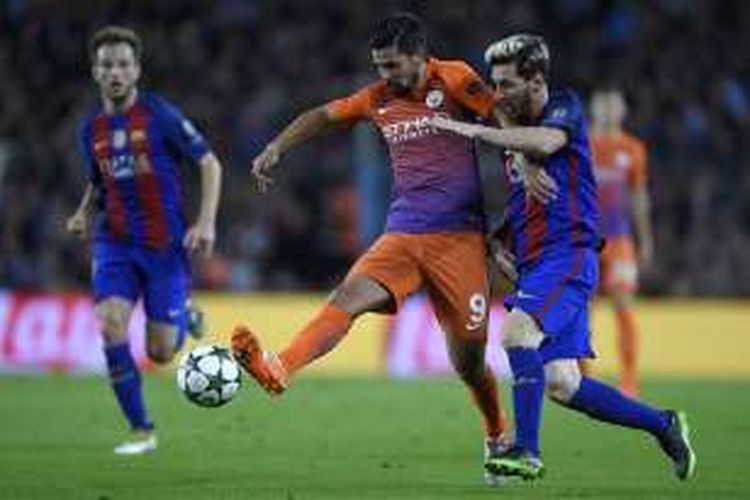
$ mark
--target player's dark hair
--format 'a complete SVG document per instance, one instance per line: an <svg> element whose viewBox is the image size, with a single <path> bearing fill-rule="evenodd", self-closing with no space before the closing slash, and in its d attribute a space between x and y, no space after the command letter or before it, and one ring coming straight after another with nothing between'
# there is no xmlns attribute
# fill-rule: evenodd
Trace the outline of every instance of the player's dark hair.
<svg viewBox="0 0 750 500"><path fill-rule="evenodd" d="M546 80L549 73L550 61L549 50L546 42L541 36L526 34L515 34L494 42L488 46L485 52L485 61L490 67L494 65L515 63L519 75L526 80L533 78L537 73L541 73Z"/></svg>
<svg viewBox="0 0 750 500"><path fill-rule="evenodd" d="M140 61L143 48L142 42L139 36L132 29L122 26L110 25L98 30L91 36L88 46L90 58L92 62L96 60L96 55L99 48L104 45L124 43L130 45L137 61Z"/></svg>
<svg viewBox="0 0 750 500"><path fill-rule="evenodd" d="M382 49L388 47L395 47L398 52L410 55L425 53L427 44L425 27L423 21L416 15L402 12L393 14L380 20L375 24L371 34L369 45L371 49Z"/></svg>

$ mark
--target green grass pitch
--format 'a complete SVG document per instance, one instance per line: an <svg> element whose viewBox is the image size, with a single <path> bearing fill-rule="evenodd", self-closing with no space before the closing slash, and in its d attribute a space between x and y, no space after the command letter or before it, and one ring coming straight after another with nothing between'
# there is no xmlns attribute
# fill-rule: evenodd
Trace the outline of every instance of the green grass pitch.
<svg viewBox="0 0 750 500"><path fill-rule="evenodd" d="M176 389L171 376L147 376L147 398L159 431L160 449L149 457L115 457L110 450L123 435L123 425L105 379L56 377L0 377L0 499L32 499L297 499L588 498L593 499L750 498L750 422L750 381L653 381L645 385L646 398L689 411L698 457L697 476L687 485L674 479L670 466L650 438L633 431L609 427L548 404L544 416L543 449L548 475L536 483L514 482L499 491L484 487L481 476L481 434L478 418L461 385L454 379L403 382L383 379L302 379L281 399L273 401L247 383L234 402L221 409L202 409L190 405Z"/></svg>

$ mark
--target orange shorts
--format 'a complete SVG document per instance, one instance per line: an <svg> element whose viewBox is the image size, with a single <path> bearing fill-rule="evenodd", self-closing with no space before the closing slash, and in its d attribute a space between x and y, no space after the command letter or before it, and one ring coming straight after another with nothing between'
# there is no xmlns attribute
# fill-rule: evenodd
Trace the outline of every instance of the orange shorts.
<svg viewBox="0 0 750 500"><path fill-rule="evenodd" d="M442 328L450 335L469 340L485 340L488 311L488 283L486 261L486 246L483 234L472 232L447 232L422 234L387 233L380 237L366 253L354 264L347 278L357 275L366 275L387 288L392 295L398 308L407 296L423 288L427 292Z"/></svg>
<svg viewBox="0 0 750 500"><path fill-rule="evenodd" d="M607 241L601 255L601 276L603 289L605 293L635 293L637 290L638 269L635 245L632 239L628 237L618 237Z"/></svg>

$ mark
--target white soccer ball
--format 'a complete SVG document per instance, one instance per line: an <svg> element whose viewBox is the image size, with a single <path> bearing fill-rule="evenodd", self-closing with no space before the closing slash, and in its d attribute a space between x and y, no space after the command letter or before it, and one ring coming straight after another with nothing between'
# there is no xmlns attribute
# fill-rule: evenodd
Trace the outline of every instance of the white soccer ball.
<svg viewBox="0 0 750 500"><path fill-rule="evenodd" d="M214 345L198 346L183 356L177 370L177 385L181 392L192 402L203 407L216 407L224 405L232 399L241 385L241 371L228 349Z"/></svg>

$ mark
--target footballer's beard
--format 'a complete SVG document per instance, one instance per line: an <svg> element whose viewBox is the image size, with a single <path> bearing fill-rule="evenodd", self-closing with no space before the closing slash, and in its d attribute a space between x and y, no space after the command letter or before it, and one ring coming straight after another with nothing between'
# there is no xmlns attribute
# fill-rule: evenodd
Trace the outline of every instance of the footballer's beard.
<svg viewBox="0 0 750 500"><path fill-rule="evenodd" d="M524 94L512 97L507 97L501 100L499 104L500 109L508 118L511 122L517 125L527 125L531 123L532 119L532 101L530 93L524 93Z"/></svg>
<svg viewBox="0 0 750 500"><path fill-rule="evenodd" d="M418 73L413 75L408 75L396 78L388 79L387 82L388 87L397 95L404 95L410 93L414 88L418 79Z"/></svg>
<svg viewBox="0 0 750 500"><path fill-rule="evenodd" d="M121 106L131 97L134 92L135 86L131 84L127 84L122 82L114 82L107 85L105 92L106 97L114 104L117 106Z"/></svg>

